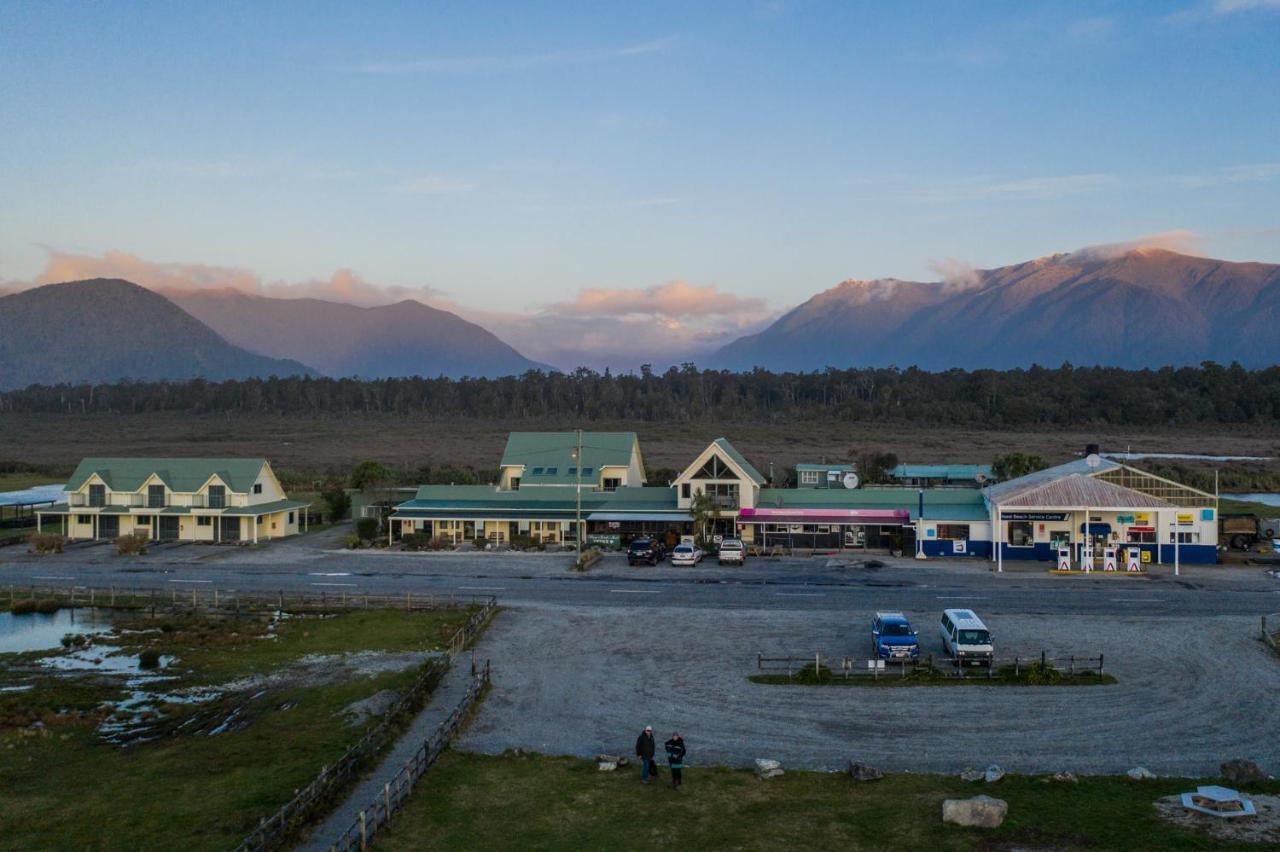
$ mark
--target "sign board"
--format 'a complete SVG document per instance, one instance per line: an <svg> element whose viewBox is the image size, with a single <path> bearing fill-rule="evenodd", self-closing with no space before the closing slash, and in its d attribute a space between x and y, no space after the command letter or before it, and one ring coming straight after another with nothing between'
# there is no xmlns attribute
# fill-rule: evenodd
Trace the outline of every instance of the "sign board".
<svg viewBox="0 0 1280 852"><path fill-rule="evenodd" d="M1194 523L1194 513L1178 513L1176 517L1178 525L1190 525Z"/></svg>
<svg viewBox="0 0 1280 852"><path fill-rule="evenodd" d="M883 670L885 667L885 660L867 660L867 669L874 669Z"/></svg>
<svg viewBox="0 0 1280 852"><path fill-rule="evenodd" d="M1152 552L1144 548L1141 553L1141 559L1142 563L1150 563L1152 560Z"/></svg>
<svg viewBox="0 0 1280 852"><path fill-rule="evenodd" d="M1064 512L1001 512L1001 520L1022 521L1063 521L1067 519L1068 515Z"/></svg>
<svg viewBox="0 0 1280 852"><path fill-rule="evenodd" d="M588 533L586 537L586 542L592 545L596 545L607 548L619 548L621 545L621 535L613 533Z"/></svg>
<svg viewBox="0 0 1280 852"><path fill-rule="evenodd" d="M1134 515L1117 515L1116 520L1117 524L1126 524L1131 525L1137 522Z"/></svg>
<svg viewBox="0 0 1280 852"><path fill-rule="evenodd" d="M1149 513L1143 512L1136 512L1134 515L1134 523L1141 525L1149 525L1151 524Z"/></svg>
<svg viewBox="0 0 1280 852"><path fill-rule="evenodd" d="M617 521L610 521L607 525L608 529L613 530L620 530L621 526L621 522Z"/></svg>
<svg viewBox="0 0 1280 852"><path fill-rule="evenodd" d="M953 553L963 554L967 553L967 540L953 540L952 545Z"/></svg>

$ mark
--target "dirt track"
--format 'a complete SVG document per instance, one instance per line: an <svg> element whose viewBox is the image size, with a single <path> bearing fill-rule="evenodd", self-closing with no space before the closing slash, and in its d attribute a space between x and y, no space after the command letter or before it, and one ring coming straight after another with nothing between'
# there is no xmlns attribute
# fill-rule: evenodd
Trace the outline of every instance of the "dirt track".
<svg viewBox="0 0 1280 852"><path fill-rule="evenodd" d="M996 762L1013 772L1120 773L1140 764L1159 774L1206 775L1231 756L1249 757L1273 773L1280 770L1280 729L1273 703L1280 690L1280 663L1261 647L1251 618L1004 616L990 621L1003 653L1092 655L1102 650L1119 685L1083 687L924 687L891 689L782 687L750 684L755 652L865 655L867 636L839 612L538 607L507 610L489 630L478 652L495 660L494 688L460 748L496 753L510 747L587 756L601 752L628 752L638 730L648 723L664 736L677 727L688 741L693 764L747 765L755 757L771 757L797 767L838 769L853 757L888 769L949 772ZM915 613L926 652L937 649L930 619Z"/></svg>

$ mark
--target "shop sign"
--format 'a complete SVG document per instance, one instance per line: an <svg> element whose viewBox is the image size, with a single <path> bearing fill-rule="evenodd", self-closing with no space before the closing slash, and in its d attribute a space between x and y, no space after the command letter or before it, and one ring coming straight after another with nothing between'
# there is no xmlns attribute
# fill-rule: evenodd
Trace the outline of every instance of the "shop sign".
<svg viewBox="0 0 1280 852"><path fill-rule="evenodd" d="M1138 512L1134 514L1134 517L1133 523L1141 525L1150 525L1150 517L1148 513L1142 512Z"/></svg>
<svg viewBox="0 0 1280 852"><path fill-rule="evenodd" d="M1001 520L1018 521L1062 521L1067 520L1067 513L1063 512L1001 512Z"/></svg>
<svg viewBox="0 0 1280 852"><path fill-rule="evenodd" d="M587 544L596 545L608 548L619 548L621 545L621 538L620 534L605 533L588 533L586 537Z"/></svg>
<svg viewBox="0 0 1280 852"><path fill-rule="evenodd" d="M1190 525L1194 523L1194 513L1178 513L1176 517L1178 525Z"/></svg>
<svg viewBox="0 0 1280 852"><path fill-rule="evenodd" d="M1136 519L1135 515L1117 515L1116 520L1118 524L1132 524L1136 523Z"/></svg>

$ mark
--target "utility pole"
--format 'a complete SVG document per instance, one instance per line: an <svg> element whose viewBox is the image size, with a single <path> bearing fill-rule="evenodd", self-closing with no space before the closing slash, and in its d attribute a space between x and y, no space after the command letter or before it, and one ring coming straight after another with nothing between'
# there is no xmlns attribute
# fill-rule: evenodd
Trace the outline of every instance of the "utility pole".
<svg viewBox="0 0 1280 852"><path fill-rule="evenodd" d="M579 428L575 430L576 436L576 450L574 455L576 476L576 528L575 541L577 560L581 563L583 537L581 503L582 465L582 430Z"/></svg>
<svg viewBox="0 0 1280 852"><path fill-rule="evenodd" d="M918 489L918 506L916 530L916 551L915 558L921 560L926 558L923 547L924 511L924 488Z"/></svg>

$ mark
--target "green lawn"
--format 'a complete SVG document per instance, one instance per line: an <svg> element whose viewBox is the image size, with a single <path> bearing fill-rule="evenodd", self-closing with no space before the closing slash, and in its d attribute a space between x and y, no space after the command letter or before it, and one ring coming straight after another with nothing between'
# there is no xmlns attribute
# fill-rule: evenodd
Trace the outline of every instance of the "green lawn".
<svg viewBox="0 0 1280 852"><path fill-rule="evenodd" d="M347 724L339 712L349 704L383 689L402 689L414 681L415 669L347 678L331 684L296 682L267 687L265 695L248 700L248 692L226 707L242 704L245 728L212 736L171 731L157 740L124 748L103 742L94 732L104 713L99 702L121 695L121 685L109 679L69 681L40 675L32 691L0 695L0 847L30 849L225 849L233 847L258 819L274 811L326 764L330 764L367 728ZM153 628L153 632L131 635L133 650L148 646L180 658L172 669L181 679L164 685L166 690L273 672L308 655L366 650L409 651L436 649L468 618L469 610L431 612L363 611L331 617L287 619L276 627L279 640L266 639L262 623L176 618L140 619L130 627ZM0 685L32 681L19 671L23 655L0 655ZM173 727L194 712L188 705L163 705L160 709ZM47 725L40 734L28 726L37 719Z"/></svg>
<svg viewBox="0 0 1280 852"><path fill-rule="evenodd" d="M1136 782L1110 777L1081 779L1079 784L1041 782L1036 778L1009 776L995 785L973 784L937 775L893 774L878 782L856 785L844 774L790 771L779 779L760 781L748 770L686 769L684 787L678 793L658 784L641 786L636 768L601 774L591 762L563 757L459 754L447 753L416 788L410 804L393 818L390 832L377 836L374 848L385 850L455 849L608 850L675 848L694 849L779 849L952 850L1029 848L1135 850L1201 850L1231 848L1161 822L1151 806L1157 798L1192 788L1188 780ZM967 829L941 823L941 800L986 793L1009 801L1009 816L999 830ZM1280 784L1271 782L1267 792L1280 792Z"/></svg>

